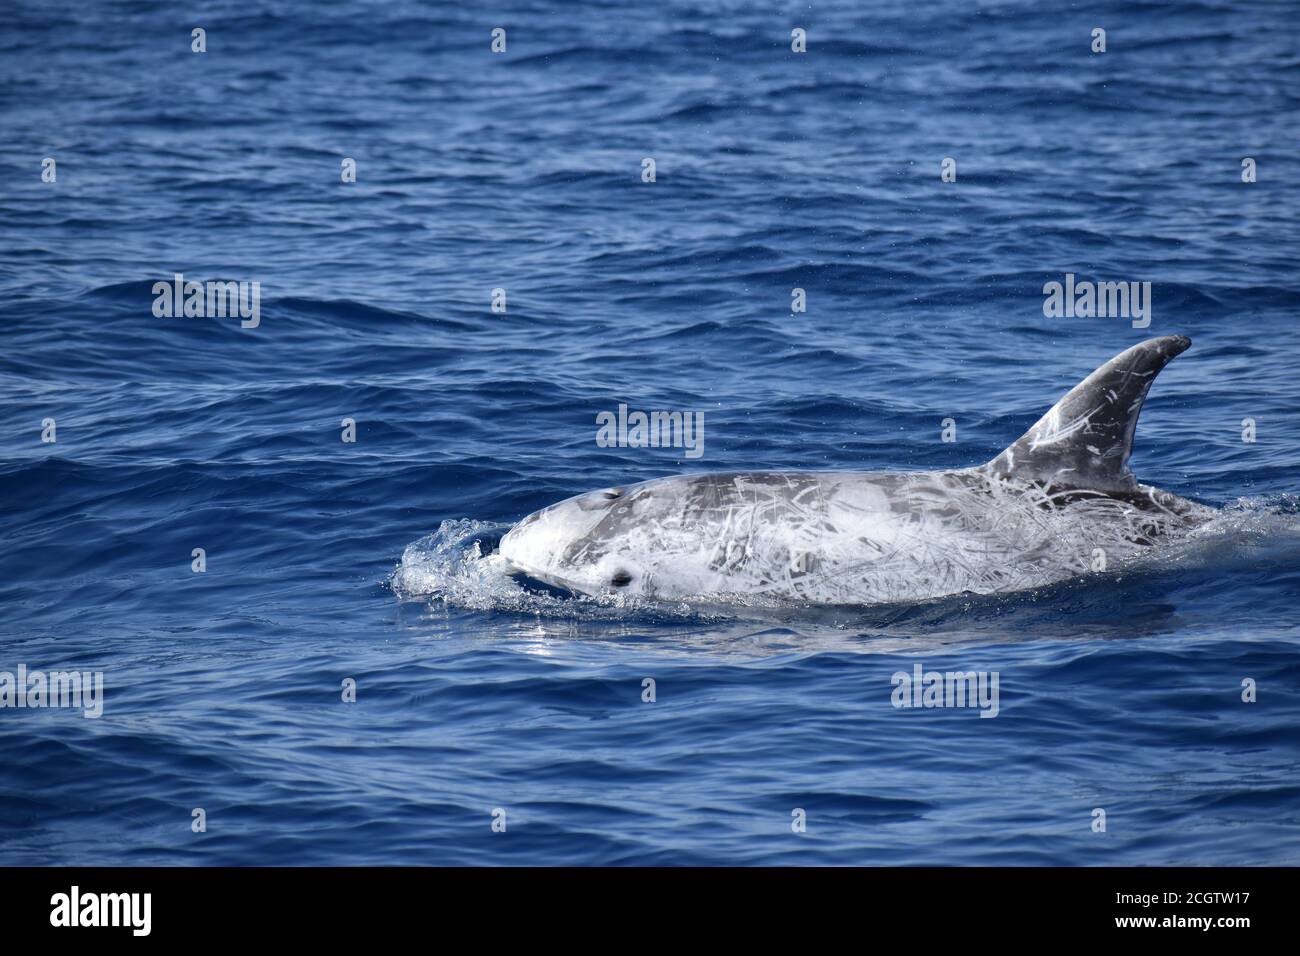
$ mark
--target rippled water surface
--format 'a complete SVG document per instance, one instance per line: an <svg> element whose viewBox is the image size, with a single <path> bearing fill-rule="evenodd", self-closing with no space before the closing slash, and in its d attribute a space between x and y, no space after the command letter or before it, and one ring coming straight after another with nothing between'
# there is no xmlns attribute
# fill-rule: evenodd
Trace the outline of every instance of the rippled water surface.
<svg viewBox="0 0 1300 956"><path fill-rule="evenodd" d="M1300 484L1297 480L1300 46L1293 3L841 3L786 7L725 3L455 5L399 3L20 6L0 23L0 608L0 670L74 668L105 673L104 713L0 708L0 863L395 864L435 863L1300 864ZM1146 336L1178 333L1195 342L1154 384L1132 462L1141 480L1225 509L1200 536L1142 566L1030 593L861 609L735 608L568 600L524 591L485 555L521 515L588 489L698 469L939 469L986 462L1099 363ZM1044 318L1042 286L1065 275L1153 283L1150 329L1120 319ZM597 447L594 416L618 407L704 411L706 453ZM154 317L152 283L184 276L261 282L260 320ZM1000 673L1000 711L893 708L891 674L923 668ZM808 53L790 52L791 28L808 29ZM192 28L207 29L207 53L190 52ZM791 314L791 289L807 290L807 312ZM1258 183L1241 182L1242 158L1256 159ZM939 181L944 157L957 160L957 183ZM1107 53L1088 51L1097 26L1107 29ZM506 314L490 311L492 289L507 290ZM357 182L340 182L342 159L356 159Z"/></svg>

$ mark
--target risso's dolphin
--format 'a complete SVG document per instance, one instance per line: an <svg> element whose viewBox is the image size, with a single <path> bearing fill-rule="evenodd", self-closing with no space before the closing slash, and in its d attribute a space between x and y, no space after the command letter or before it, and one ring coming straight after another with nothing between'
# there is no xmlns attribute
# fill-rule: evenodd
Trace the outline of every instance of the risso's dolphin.
<svg viewBox="0 0 1300 956"><path fill-rule="evenodd" d="M591 492L551 505L521 520L500 540L500 554L518 573L567 591L589 595L628 593L663 599L695 599L728 603L793 603L849 605L915 601L965 593L989 594L1034 588L1119 565L1151 551L1155 542L1185 534L1216 512L1210 508L1136 481L1128 466L1135 426L1150 385L1162 368L1192 343L1184 336L1147 339L1110 360L1067 394L1024 435L986 465L931 472L750 472L688 474Z"/></svg>

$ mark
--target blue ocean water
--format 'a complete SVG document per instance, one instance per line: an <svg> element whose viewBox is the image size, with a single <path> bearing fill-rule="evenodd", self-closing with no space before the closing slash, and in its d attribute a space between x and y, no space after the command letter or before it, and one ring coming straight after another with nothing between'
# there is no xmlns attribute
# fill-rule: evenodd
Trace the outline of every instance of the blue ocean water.
<svg viewBox="0 0 1300 956"><path fill-rule="evenodd" d="M1300 510L1297 478L1300 63L1296 5L1270 2L647 4L216 3L21 3L0 21L0 607L0 669L103 671L103 717L68 709L0 709L0 864L1300 864ZM1195 343L1159 377L1139 426L1133 468L1142 480L1226 509L1200 541L1132 570L1017 596L850 610L603 606L530 595L486 571L474 552L526 513L580 491L695 469L938 469L987 461L1100 362L1146 336L1178 333ZM594 416L618 406L706 412L705 453L596 446ZM1000 712L894 709L891 674L915 666L1000 673ZM1066 275L1153 283L1151 322L1043 316L1043 284ZM186 279L260 281L260 320L155 317L153 282ZM793 28L807 29L807 53L790 51ZM791 289L806 289L807 312L791 313ZM943 159L957 160L957 182L940 182ZM1243 158L1257 161L1258 182L1242 183ZM1107 52L1090 52L1095 27L1107 30Z"/></svg>

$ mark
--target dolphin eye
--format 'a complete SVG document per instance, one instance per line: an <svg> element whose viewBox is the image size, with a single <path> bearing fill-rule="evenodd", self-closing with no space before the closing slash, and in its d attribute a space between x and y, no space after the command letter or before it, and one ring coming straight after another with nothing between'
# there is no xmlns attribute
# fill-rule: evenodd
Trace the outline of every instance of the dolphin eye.
<svg viewBox="0 0 1300 956"><path fill-rule="evenodd" d="M614 488L612 489L608 489L600 493L608 500L613 500L622 496L625 491L621 488Z"/></svg>
<svg viewBox="0 0 1300 956"><path fill-rule="evenodd" d="M630 573L625 570L618 570L612 577L610 583L615 587L621 588L626 586L631 583L632 577Z"/></svg>

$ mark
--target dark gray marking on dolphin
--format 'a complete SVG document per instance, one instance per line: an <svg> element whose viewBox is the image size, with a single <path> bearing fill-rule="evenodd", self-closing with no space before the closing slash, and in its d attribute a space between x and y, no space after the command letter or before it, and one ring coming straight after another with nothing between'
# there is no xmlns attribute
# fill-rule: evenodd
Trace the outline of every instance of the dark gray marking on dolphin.
<svg viewBox="0 0 1300 956"><path fill-rule="evenodd" d="M563 590L591 595L608 593L739 603L867 604L928 599L967 592L989 594L1039 587L1093 572L1101 554L1107 567L1142 556L1158 542L1184 535L1214 514L1213 509L1138 482L1128 468L1136 422L1151 383L1162 368L1191 344L1184 336L1167 336L1142 342L1110 360L1062 398L1029 431L985 466L930 472L753 472L687 474L589 493L552 505L521 520L501 541L500 554L514 570Z"/></svg>
<svg viewBox="0 0 1300 956"><path fill-rule="evenodd" d="M1096 491L1136 492L1138 485L1128 466L1137 420L1151 383L1166 364L1189 347L1191 340L1181 335L1151 339L1131 348L1104 364L1062 398L1023 436L988 464L988 468L999 475L1032 478L1054 485L1063 483Z"/></svg>

